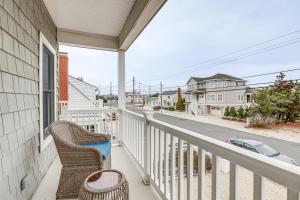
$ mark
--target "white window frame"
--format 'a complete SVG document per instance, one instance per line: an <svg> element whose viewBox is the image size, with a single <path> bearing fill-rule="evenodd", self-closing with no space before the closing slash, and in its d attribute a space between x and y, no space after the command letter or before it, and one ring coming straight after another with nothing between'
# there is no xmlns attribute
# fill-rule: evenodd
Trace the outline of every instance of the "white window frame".
<svg viewBox="0 0 300 200"><path fill-rule="evenodd" d="M244 95L238 95L238 101L240 102L244 102Z"/></svg>
<svg viewBox="0 0 300 200"><path fill-rule="evenodd" d="M43 126L43 77L43 46L45 45L48 49L54 56L54 68L55 66L54 73L54 119L56 122L57 118L57 52L43 34L40 31L40 35L39 54L39 81L39 87L40 93L39 91L40 109L40 131L39 135L40 139L40 152L41 152L51 143L53 139L51 135L44 139L43 136L43 131L44 133Z"/></svg>
<svg viewBox="0 0 300 200"><path fill-rule="evenodd" d="M224 100L224 95L222 94L217 94L216 97L216 101L219 102L223 102ZM222 96L222 100L220 101L219 101L218 97L221 96Z"/></svg>

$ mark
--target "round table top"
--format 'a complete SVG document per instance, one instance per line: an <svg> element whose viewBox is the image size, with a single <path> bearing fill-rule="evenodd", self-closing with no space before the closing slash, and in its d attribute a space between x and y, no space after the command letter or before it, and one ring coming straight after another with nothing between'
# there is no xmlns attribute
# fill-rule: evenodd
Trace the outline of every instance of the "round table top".
<svg viewBox="0 0 300 200"><path fill-rule="evenodd" d="M92 189L99 190L110 188L117 185L121 182L122 178L122 174L117 171L113 170L103 170L95 173L92 176L88 177L88 178L86 183L88 187Z"/></svg>

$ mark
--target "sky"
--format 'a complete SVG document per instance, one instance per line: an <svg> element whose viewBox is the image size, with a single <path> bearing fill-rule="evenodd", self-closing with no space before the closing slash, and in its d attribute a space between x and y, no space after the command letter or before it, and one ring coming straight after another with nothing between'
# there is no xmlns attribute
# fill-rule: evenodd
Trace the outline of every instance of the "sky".
<svg viewBox="0 0 300 200"><path fill-rule="evenodd" d="M214 0L169 0L128 50L126 54L126 89L131 90L133 76L140 87L142 92L148 93L150 85L152 93L158 91L160 82L162 82L164 90L173 89L177 86L184 86L191 76L205 77L220 73L241 77L285 70L300 68L300 0L295 0ZM74 76L81 76L86 81L99 87L102 94L108 93L110 82L112 82L114 93L117 89L117 53L97 50L60 46L60 51L68 52L69 58L69 73ZM274 81L276 75L268 75L259 77L245 78L250 86L254 84ZM300 79L300 70L286 73L286 79Z"/></svg>

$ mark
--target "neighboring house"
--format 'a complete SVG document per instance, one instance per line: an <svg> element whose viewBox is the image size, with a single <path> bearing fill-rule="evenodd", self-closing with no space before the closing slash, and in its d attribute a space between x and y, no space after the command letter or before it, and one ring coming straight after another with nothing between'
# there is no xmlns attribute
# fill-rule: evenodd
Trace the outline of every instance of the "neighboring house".
<svg viewBox="0 0 300 200"><path fill-rule="evenodd" d="M162 107L175 107L177 102L177 90L172 90L168 91L165 91L161 94L162 98Z"/></svg>
<svg viewBox="0 0 300 200"><path fill-rule="evenodd" d="M76 78L68 74L68 58L67 53L63 53L59 52L59 64L60 70L59 74L60 80L60 96L59 101L60 111L69 110L88 110L99 109L103 108L102 100L95 100L98 93L98 88L91 84L84 81L82 77Z"/></svg>
<svg viewBox="0 0 300 200"><path fill-rule="evenodd" d="M184 98L184 94L182 94L180 88L179 88L176 90L164 91L161 96L159 93L157 97L148 97L146 101L146 104L149 106L159 106L162 104L162 107L176 107L176 103L177 103L179 98ZM161 102L162 100L162 103Z"/></svg>
<svg viewBox="0 0 300 200"><path fill-rule="evenodd" d="M101 105L99 105L99 103L96 99L96 97L98 93L98 88L84 81L81 77L77 78L74 77L69 75L68 90L69 88L69 104L68 109L71 110L83 110L98 109L104 107Z"/></svg>
<svg viewBox="0 0 300 200"><path fill-rule="evenodd" d="M63 120L67 120L75 114L82 127L88 130L93 131L98 131L99 129L98 125L87 120L86 119L90 117L94 117L94 115L89 116L88 111L94 111L103 109L103 99L95 100L98 93L98 88L91 84L86 82L80 77L76 78L68 74L68 57L67 53L59 52L59 66L60 70L59 71L60 82L59 89L60 87L59 104L59 118ZM87 113L85 115L77 114L83 111Z"/></svg>
<svg viewBox="0 0 300 200"><path fill-rule="evenodd" d="M157 95L157 97L148 97L146 101L146 105L149 106L153 106L151 107L156 106L160 106L161 102L160 103L160 99Z"/></svg>
<svg viewBox="0 0 300 200"><path fill-rule="evenodd" d="M192 77L188 80L187 85L187 91L185 92L186 100L186 110L196 115L207 114L213 115L222 116L224 112L226 107L232 106L237 108L241 106L245 106L251 102L251 90L247 89L246 82L245 80L225 74L218 73L213 76L200 78L201 77Z"/></svg>
<svg viewBox="0 0 300 200"><path fill-rule="evenodd" d="M127 105L132 105L134 100L135 105L138 106L142 106L143 104L144 99L144 95L138 92L135 92L133 95L133 92L126 92L125 97L126 99L125 100Z"/></svg>

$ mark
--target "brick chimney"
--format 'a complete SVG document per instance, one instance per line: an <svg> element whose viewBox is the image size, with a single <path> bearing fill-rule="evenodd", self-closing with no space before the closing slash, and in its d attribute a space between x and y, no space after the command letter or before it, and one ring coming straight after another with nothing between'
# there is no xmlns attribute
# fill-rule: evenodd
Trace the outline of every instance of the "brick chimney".
<svg viewBox="0 0 300 200"><path fill-rule="evenodd" d="M181 90L182 89L178 88L176 94L176 103L181 100Z"/></svg>
<svg viewBox="0 0 300 200"><path fill-rule="evenodd" d="M60 91L60 101L68 101L68 66L68 54L64 52L59 52L59 75L60 83L59 87Z"/></svg>

